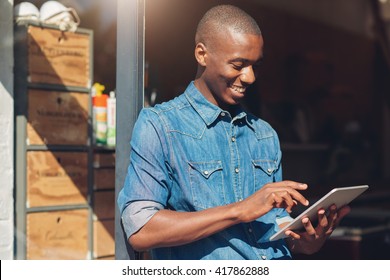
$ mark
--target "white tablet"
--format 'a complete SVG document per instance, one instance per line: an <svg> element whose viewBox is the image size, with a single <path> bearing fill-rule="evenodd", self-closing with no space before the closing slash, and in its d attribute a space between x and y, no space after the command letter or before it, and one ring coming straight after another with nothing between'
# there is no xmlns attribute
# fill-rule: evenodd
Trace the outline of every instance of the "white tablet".
<svg viewBox="0 0 390 280"><path fill-rule="evenodd" d="M287 237L285 234L286 229L297 230L304 228L301 221L304 217L308 217L312 222L316 220L318 216L318 210L322 208L326 211L331 205L335 204L339 208L349 203L363 192L368 189L369 185L362 185L360 186L356 186L336 188L333 189L319 200L304 211L298 216L272 236L271 235L270 241L272 241Z"/></svg>

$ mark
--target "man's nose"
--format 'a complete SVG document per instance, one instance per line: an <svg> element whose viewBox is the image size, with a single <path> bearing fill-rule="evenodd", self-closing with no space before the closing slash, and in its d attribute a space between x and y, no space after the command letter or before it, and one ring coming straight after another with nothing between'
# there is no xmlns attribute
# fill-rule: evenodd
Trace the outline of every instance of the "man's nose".
<svg viewBox="0 0 390 280"><path fill-rule="evenodd" d="M255 82L256 78L254 71L252 66L249 66L244 68L242 73L241 74L240 78L242 82L249 84L251 84Z"/></svg>

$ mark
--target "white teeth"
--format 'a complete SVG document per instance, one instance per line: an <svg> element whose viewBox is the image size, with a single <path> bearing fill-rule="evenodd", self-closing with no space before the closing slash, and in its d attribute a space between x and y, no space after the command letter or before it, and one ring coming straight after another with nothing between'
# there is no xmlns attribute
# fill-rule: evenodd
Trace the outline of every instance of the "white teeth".
<svg viewBox="0 0 390 280"><path fill-rule="evenodd" d="M245 92L245 87L243 87L231 86L231 87L233 90L238 92L241 93Z"/></svg>

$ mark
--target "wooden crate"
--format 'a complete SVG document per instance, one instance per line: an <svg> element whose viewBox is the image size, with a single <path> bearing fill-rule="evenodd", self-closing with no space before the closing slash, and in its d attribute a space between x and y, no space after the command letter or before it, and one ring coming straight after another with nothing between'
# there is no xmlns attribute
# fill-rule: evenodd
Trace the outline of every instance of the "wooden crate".
<svg viewBox="0 0 390 280"><path fill-rule="evenodd" d="M90 34L68 32L64 32L59 30L45 27L29 26L27 31L28 33L28 82L33 83L55 84L59 85L85 87L90 87L91 82L90 79L90 60L92 59L90 56L91 45Z"/></svg>
<svg viewBox="0 0 390 280"><path fill-rule="evenodd" d="M111 219L115 217L115 209L116 205L115 200L115 191L96 191L98 192L94 192L94 213L96 217L98 220L107 219Z"/></svg>
<svg viewBox="0 0 390 280"><path fill-rule="evenodd" d="M41 151L29 151L27 154L27 203L28 207L78 204L83 204L87 203L88 184L88 156L86 152L63 152Z"/></svg>
<svg viewBox="0 0 390 280"><path fill-rule="evenodd" d="M114 189L115 187L115 169L113 168L105 168L101 169L95 169L94 172L94 188L95 190L108 189Z"/></svg>
<svg viewBox="0 0 390 280"><path fill-rule="evenodd" d="M26 231L27 259L32 260L47 259L88 259L88 210L83 209L79 210L72 210L48 212L32 213L27 214L27 227Z"/></svg>
<svg viewBox="0 0 390 280"><path fill-rule="evenodd" d="M115 255L115 222L114 218L109 220L98 220L94 221L94 258L103 258Z"/></svg>
<svg viewBox="0 0 390 280"><path fill-rule="evenodd" d="M98 260L115 260L115 255L110 256L97 258L95 259Z"/></svg>
<svg viewBox="0 0 390 280"><path fill-rule="evenodd" d="M104 167L115 167L115 152L107 152L109 153L103 152L99 152L94 154L94 159L93 166L97 168Z"/></svg>
<svg viewBox="0 0 390 280"><path fill-rule="evenodd" d="M84 93L48 91L42 90L29 90L28 95L28 117L27 132L28 144L33 145L87 145L88 141L88 126L89 104L89 95Z"/></svg>

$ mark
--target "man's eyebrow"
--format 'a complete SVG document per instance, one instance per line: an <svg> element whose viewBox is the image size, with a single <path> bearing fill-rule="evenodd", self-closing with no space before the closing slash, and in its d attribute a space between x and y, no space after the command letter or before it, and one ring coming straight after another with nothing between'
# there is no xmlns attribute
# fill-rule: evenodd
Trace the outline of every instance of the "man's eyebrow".
<svg viewBox="0 0 390 280"><path fill-rule="evenodd" d="M230 63L239 62L246 64L246 63L250 63L251 61L247 59L238 57L239 58L234 58L229 61ZM253 64L258 64L262 62L263 60L263 56L256 61L255 60Z"/></svg>
<svg viewBox="0 0 390 280"><path fill-rule="evenodd" d="M229 61L232 62L239 62L246 63L250 61L247 59L242 58L238 57L239 58L234 58Z"/></svg>

